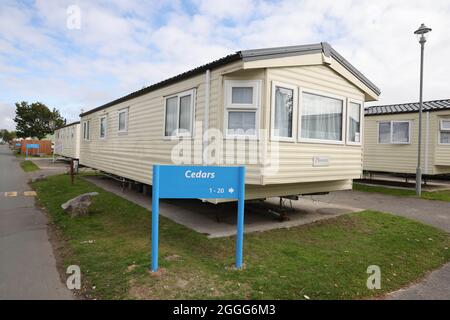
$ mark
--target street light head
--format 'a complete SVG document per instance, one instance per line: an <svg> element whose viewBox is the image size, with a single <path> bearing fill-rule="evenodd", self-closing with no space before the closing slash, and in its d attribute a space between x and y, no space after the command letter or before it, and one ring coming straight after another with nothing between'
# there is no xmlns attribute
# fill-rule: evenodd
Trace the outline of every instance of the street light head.
<svg viewBox="0 0 450 320"><path fill-rule="evenodd" d="M421 25L414 33L417 37L420 43L425 42L426 42L429 32L433 31L432 30L431 28L424 26L426 25L422 23Z"/></svg>

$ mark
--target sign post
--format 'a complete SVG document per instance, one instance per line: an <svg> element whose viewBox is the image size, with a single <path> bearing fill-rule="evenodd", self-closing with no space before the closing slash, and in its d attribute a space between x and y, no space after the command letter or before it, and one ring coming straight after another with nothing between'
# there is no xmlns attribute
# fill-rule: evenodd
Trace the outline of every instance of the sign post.
<svg viewBox="0 0 450 320"><path fill-rule="evenodd" d="M26 160L28 160L28 150L31 149L38 149L39 151L39 144L26 144Z"/></svg>
<svg viewBox="0 0 450 320"><path fill-rule="evenodd" d="M154 273L158 270L159 222L159 199L185 199L189 198L210 199L238 199L238 204L237 225L236 248L236 269L242 269L243 261L244 213L245 191L245 167L194 166L153 165L152 206L152 248L151 252L152 260L151 269Z"/></svg>

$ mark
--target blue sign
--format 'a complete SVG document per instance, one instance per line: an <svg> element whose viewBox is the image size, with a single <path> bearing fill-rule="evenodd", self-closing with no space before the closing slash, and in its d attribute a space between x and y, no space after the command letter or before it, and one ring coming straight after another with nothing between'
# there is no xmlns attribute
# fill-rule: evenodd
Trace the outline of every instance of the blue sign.
<svg viewBox="0 0 450 320"><path fill-rule="evenodd" d="M239 167L196 166L159 166L160 179L159 184L159 198L199 198L204 199L217 198L237 199L239 187Z"/></svg>
<svg viewBox="0 0 450 320"><path fill-rule="evenodd" d="M153 165L152 196L152 271L156 273L158 266L159 198L185 199L188 198L211 199L238 199L237 237L236 246L236 268L241 269L243 260L243 242L244 220L245 184L245 167L192 166Z"/></svg>
<svg viewBox="0 0 450 320"><path fill-rule="evenodd" d="M39 144L26 144L26 158L28 161L28 150L31 149L39 149Z"/></svg>
<svg viewBox="0 0 450 320"><path fill-rule="evenodd" d="M16 143L15 146L17 147L21 147L21 143Z"/></svg>

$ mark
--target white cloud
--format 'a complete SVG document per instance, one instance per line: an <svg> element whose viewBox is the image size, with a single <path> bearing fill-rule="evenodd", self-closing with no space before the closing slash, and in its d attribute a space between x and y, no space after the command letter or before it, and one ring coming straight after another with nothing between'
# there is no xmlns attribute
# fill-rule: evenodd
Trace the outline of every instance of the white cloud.
<svg viewBox="0 0 450 320"><path fill-rule="evenodd" d="M14 107L9 104L0 101L0 129L6 129L10 131L15 129L14 116L15 118L15 107Z"/></svg>
<svg viewBox="0 0 450 320"><path fill-rule="evenodd" d="M434 29L426 46L425 99L448 98L448 84L450 45L447 32L450 28L450 3L446 0L435 0L432 5L416 0L343 1L292 0L277 1L249 0L208 1L204 0L180 1L153 1L149 3L137 0L92 1L84 0L37 0L34 6L12 1L2 2L0 13L0 99L0 125L11 125L11 112L16 100L40 101L59 108L69 120L76 120L81 108L87 110L125 94L241 49L301 44L328 41L346 58L382 89L380 104L418 100L419 46L412 33L423 21ZM82 22L80 31L66 29L67 7L73 4L80 6Z"/></svg>

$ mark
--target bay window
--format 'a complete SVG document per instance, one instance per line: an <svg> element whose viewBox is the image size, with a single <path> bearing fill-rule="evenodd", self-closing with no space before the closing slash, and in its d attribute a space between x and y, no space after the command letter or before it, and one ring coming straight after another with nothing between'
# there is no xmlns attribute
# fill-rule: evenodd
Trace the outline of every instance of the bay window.
<svg viewBox="0 0 450 320"><path fill-rule="evenodd" d="M440 125L439 140L440 144L450 144L450 119L443 119L441 120L440 121Z"/></svg>
<svg viewBox="0 0 450 320"><path fill-rule="evenodd" d="M166 137L173 136L191 136L192 132L194 115L194 102L195 90L190 90L174 95L165 98L165 125L164 134Z"/></svg>
<svg viewBox="0 0 450 320"><path fill-rule="evenodd" d="M257 136L260 102L260 81L234 80L225 80L225 128L226 136L246 136L255 137Z"/></svg>
<svg viewBox="0 0 450 320"><path fill-rule="evenodd" d="M343 141L343 130L344 108L344 99L332 97L325 95L307 92L302 92L300 126L301 126L300 137L302 140L324 142L338 143Z"/></svg>
<svg viewBox="0 0 450 320"><path fill-rule="evenodd" d="M362 104L350 101L348 105L348 121L347 125L348 127L348 131L347 142L351 144L361 144L361 120L362 108Z"/></svg>
<svg viewBox="0 0 450 320"><path fill-rule="evenodd" d="M383 121L378 123L378 140L380 144L409 144L410 142L411 131L410 128L410 121Z"/></svg>

